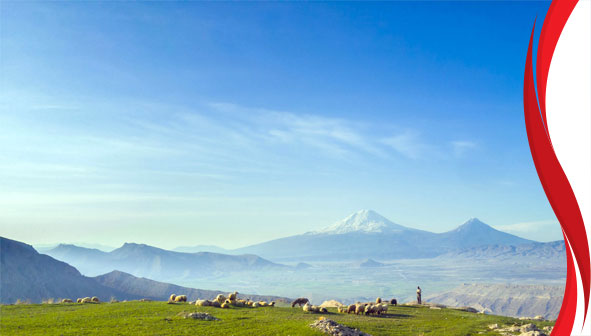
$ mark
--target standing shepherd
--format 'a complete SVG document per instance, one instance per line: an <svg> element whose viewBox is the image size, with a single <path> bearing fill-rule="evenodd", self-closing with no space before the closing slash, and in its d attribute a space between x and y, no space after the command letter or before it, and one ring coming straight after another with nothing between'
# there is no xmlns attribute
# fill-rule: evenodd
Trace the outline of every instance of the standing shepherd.
<svg viewBox="0 0 591 336"><path fill-rule="evenodd" d="M418 286L417 289L416 294L417 292L417 302L419 305L422 304L421 295L421 291L422 293L420 286Z"/></svg>

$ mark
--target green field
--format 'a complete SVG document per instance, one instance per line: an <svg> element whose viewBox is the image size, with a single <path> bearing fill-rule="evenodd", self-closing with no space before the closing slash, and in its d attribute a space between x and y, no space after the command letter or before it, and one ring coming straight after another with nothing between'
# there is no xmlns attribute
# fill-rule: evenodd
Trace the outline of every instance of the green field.
<svg viewBox="0 0 591 336"><path fill-rule="evenodd" d="M532 322L505 317L470 313L451 309L430 309L426 307L400 306L390 308L387 315L379 316L360 316L335 313L336 309L329 309L329 314L319 314L307 313L297 308L275 307L222 309L210 307L198 307L187 304L168 304L164 302L134 302L87 304L25 304L0 306L0 335L254 335L324 335L308 327L310 323L322 316L373 335L435 335L439 336L494 335L499 334L488 329L488 325L495 323L502 325L518 325ZM208 321L185 319L181 313L206 312L220 319L219 321ZM532 321L540 328L554 323L546 321Z"/></svg>

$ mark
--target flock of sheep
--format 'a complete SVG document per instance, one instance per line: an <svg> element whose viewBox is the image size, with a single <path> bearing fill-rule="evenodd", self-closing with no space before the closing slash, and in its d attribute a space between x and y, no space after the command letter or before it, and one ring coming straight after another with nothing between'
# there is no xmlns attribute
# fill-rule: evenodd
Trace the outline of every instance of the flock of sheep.
<svg viewBox="0 0 591 336"><path fill-rule="evenodd" d="M370 315L374 314L378 315L387 313L388 309L388 303L382 303L379 297L375 303L371 302L365 303L360 303L352 304L348 306L342 306L337 308L339 313L345 313L350 314L350 313Z"/></svg>
<svg viewBox="0 0 591 336"><path fill-rule="evenodd" d="M98 303L101 301L97 298L99 297L86 297L84 298L77 298L76 303ZM66 298L61 300L61 303L72 303L74 302L70 299Z"/></svg>
<svg viewBox="0 0 591 336"><path fill-rule="evenodd" d="M274 307L276 302L254 301L237 298L238 292L234 292L227 295L220 294L213 300L207 300L199 299L188 303L198 306L210 306L219 308L242 307ZM378 297L374 302L359 303L354 304L337 306L337 312L350 314L350 313L370 315L378 315L387 313L389 304L396 305L397 303L396 299L393 299L388 302L382 302L382 299ZM291 307L298 305L306 312L319 313L327 313L328 311L326 307L311 305L307 298L298 298L292 302ZM179 295L171 294L167 303L176 303L187 302L187 295ZM100 303L98 297L86 297L76 299L76 303ZM74 303L69 299L63 299L60 303Z"/></svg>
<svg viewBox="0 0 591 336"><path fill-rule="evenodd" d="M254 307L252 308L261 307L271 307L275 306L275 302L273 301L270 302L262 301L255 302L250 300L239 299L237 298L238 292L234 292L227 295L220 294L213 300L207 300L199 299L194 302L189 302L198 306L209 306L221 308L230 308L231 306L240 307ZM168 303L183 302L187 302L187 298L186 295L178 295L172 294L169 299Z"/></svg>
<svg viewBox="0 0 591 336"><path fill-rule="evenodd" d="M393 305L397 305L397 300L393 299L389 302L382 302L382 299L378 297L374 302L361 303L359 302L355 304L338 306L336 310L340 313L345 313L350 314L350 313L370 315L378 315L387 313L389 305L389 303ZM295 307L296 304L302 307L303 311L317 313L327 313L328 311L325 307L315 306L310 304L308 298L298 298L292 302L292 307Z"/></svg>

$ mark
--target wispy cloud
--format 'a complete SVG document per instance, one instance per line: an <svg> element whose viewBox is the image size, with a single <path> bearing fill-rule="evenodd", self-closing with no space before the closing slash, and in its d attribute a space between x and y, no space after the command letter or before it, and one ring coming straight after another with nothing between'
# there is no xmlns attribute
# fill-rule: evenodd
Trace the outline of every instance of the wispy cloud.
<svg viewBox="0 0 591 336"><path fill-rule="evenodd" d="M35 113L23 119L14 117L11 121L14 127L5 127L4 138L12 144L0 153L5 163L0 168L6 178L64 179L87 178L95 183L101 182L120 183L125 180L132 184L152 177L156 181L171 183L183 180L229 184L236 177L267 175L278 177L282 174L327 174L339 166L329 160L337 160L341 162L374 164L373 157L382 160L454 158L475 147L475 143L467 140L450 141L452 148L437 144L417 128L403 128L390 124L386 125L368 121L243 106L229 103L208 103L191 107L131 102L118 104L127 107L134 112L122 113L116 107L100 105L100 110L112 111L104 115L86 110L91 125L95 117L101 127L89 127L74 120L71 124L60 122L71 118L35 120ZM25 128L39 131L24 135L18 129ZM43 133L50 128L51 135ZM86 105L95 106L90 101Z"/></svg>
<svg viewBox="0 0 591 336"><path fill-rule="evenodd" d="M408 130L400 134L389 137L384 138L379 141L384 144L388 146L396 151L401 154L412 159L416 159L426 156L430 146L422 142L422 140L418 132L414 131L408 131Z"/></svg>
<svg viewBox="0 0 591 336"><path fill-rule="evenodd" d="M325 154L340 156L357 152L364 152L382 157L386 155L383 149L367 134L370 130L368 125L358 121L307 114L297 114L289 112L257 108L249 108L227 103L212 103L208 105L221 112L230 113L232 117L240 118L243 127L247 127L256 134L258 138L268 143L285 144L298 144L314 148L326 152Z"/></svg>
<svg viewBox="0 0 591 336"><path fill-rule="evenodd" d="M477 148L477 144L475 142L469 141L452 141L451 143L453 154L457 157L459 157L463 155L470 150Z"/></svg>

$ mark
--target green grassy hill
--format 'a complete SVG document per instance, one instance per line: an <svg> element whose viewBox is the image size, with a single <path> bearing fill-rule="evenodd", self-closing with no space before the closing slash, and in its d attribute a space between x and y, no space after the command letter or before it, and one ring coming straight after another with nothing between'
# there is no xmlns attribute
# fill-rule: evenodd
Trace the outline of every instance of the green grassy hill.
<svg viewBox="0 0 591 336"><path fill-rule="evenodd" d="M307 313L298 308L281 307L235 308L224 309L209 307L198 307L184 303L178 304L168 304L164 302L133 302L89 304L25 304L0 306L0 334L5 335L252 335L255 330L257 335L325 335L310 328L309 324L322 316L373 335L435 335L440 336L465 335L500 335L496 332L488 329L488 325L496 323L501 325L520 325L532 322L506 317L478 314L449 309L430 309L426 307L402 306L391 306L387 315L377 316L361 316L336 313L336 308L329 309L329 314L319 314ZM206 312L221 320L209 321L186 319L181 315L191 312ZM540 328L554 323L546 321L533 321Z"/></svg>

